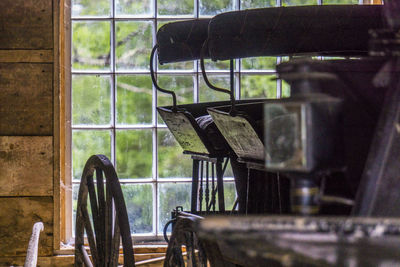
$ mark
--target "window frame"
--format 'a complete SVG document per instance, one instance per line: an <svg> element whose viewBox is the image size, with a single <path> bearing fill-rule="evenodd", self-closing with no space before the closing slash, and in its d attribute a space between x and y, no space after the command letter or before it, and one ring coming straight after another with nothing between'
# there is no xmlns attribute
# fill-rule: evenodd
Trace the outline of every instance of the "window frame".
<svg viewBox="0 0 400 267"><path fill-rule="evenodd" d="M150 234L133 234L134 241L159 241L163 239L162 233L158 232L158 211L159 207L158 184L176 182L191 182L190 176L184 179L164 178L159 179L158 174L157 133L159 129L167 129L165 125L159 125L156 108L157 102L157 91L152 85L152 121L150 125L141 125L125 126L117 125L115 119L116 75L127 74L131 75L140 74L150 75L150 71L117 71L116 66L116 57L115 53L116 35L115 24L119 21L149 21L153 24L152 35L152 45L154 46L158 23L167 21L184 20L208 16L200 16L199 12L200 0L194 0L194 11L193 16L159 16L157 10L157 0L151 0L153 7L153 13L149 16L122 16L116 17L115 6L116 0L110 0L110 16L89 16L75 17L71 16L72 0L62 0L60 6L60 29L61 43L60 64L65 67L61 71L61 100L61 110L65 111L65 115L61 113L61 128L65 128L65 136L61 136L61 149L60 166L61 174L60 197L61 229L60 234L62 242L69 243L73 242L72 223L72 185L80 183L72 181L72 131L80 129L95 129L100 127L72 126L72 75L89 74L96 75L100 74L111 75L111 83L112 113L112 125L109 129L111 133L111 161L116 164L115 149L115 134L117 130L138 129L152 129L152 178L146 179L134 179L120 180L121 184L130 184L144 183L152 185L153 195L153 230ZM71 66L72 27L73 21L110 21L110 40L111 56L110 71L85 71L73 70ZM189 75L195 78L193 92L193 103L199 103L199 81L201 76L200 65L198 61L194 61L192 70L160 70L158 64L154 64L156 73L160 74L183 75ZM272 75L276 74L275 70L247 70L242 68L242 59L236 59L234 73L235 87L235 95L238 100L241 96L241 80L244 75ZM210 77L215 74L224 74L229 76L229 69L224 70L206 70ZM276 97L280 98L282 94L282 81L276 80ZM359 4L377 4L377 0L359 0ZM236 10L240 10L240 0L233 0ZM283 5L281 0L276 0L276 7ZM225 178L229 182L233 183L233 178ZM318 5L323 4L323 0L317 0ZM276 62L278 65L282 58L278 57Z"/></svg>

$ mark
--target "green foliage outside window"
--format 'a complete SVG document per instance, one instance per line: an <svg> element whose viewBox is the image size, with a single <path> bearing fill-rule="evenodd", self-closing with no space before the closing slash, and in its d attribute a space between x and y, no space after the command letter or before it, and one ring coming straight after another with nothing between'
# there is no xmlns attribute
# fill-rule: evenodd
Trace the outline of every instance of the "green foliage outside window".
<svg viewBox="0 0 400 267"><path fill-rule="evenodd" d="M110 68L110 22L101 21L95 22L84 22L78 21L72 23L72 56L71 60L73 69L80 70L92 69L97 70L105 70Z"/></svg>
<svg viewBox="0 0 400 267"><path fill-rule="evenodd" d="M192 0L159 0L157 1L158 7L158 14L161 15L193 15L194 13L194 1Z"/></svg>

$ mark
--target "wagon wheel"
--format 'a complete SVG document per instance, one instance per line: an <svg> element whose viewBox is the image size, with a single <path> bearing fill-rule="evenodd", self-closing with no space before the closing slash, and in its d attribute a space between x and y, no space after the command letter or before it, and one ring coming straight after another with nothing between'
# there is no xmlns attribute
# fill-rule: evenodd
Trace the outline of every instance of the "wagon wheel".
<svg viewBox="0 0 400 267"><path fill-rule="evenodd" d="M199 218L190 216L182 216L180 214L176 221L173 231L169 240L168 246L164 263L164 267L184 267L207 266L207 259L203 247L196 234L194 230L194 225L197 219ZM186 252L182 252L182 245L186 246Z"/></svg>
<svg viewBox="0 0 400 267"><path fill-rule="evenodd" d="M106 156L102 155L93 155L87 161L83 171L79 191L77 207L75 237L75 266L80 266L112 267L118 265L120 238L122 238L123 251L124 257L124 266L135 266L131 235L127 213L122 191L116 172L112 164ZM84 232L86 232L91 254L92 262L90 259L84 247ZM88 194L90 201L90 214L87 206L88 202ZM96 190L93 178L94 174L96 175ZM104 185L104 175L106 183Z"/></svg>

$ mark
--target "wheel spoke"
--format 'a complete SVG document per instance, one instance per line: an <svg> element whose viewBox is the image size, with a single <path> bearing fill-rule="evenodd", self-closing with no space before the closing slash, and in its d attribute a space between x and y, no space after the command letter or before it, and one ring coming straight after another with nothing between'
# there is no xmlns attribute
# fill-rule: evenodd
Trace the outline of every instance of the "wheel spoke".
<svg viewBox="0 0 400 267"><path fill-rule="evenodd" d="M106 196L105 217L105 250L106 248L105 259L106 265L109 266L108 264L111 262L111 254L110 254L112 246L111 241L112 243L112 222L114 214L113 213L112 202L112 198L110 185L108 180L107 179L106 190Z"/></svg>
<svg viewBox="0 0 400 267"><path fill-rule="evenodd" d="M194 247L193 232L187 232L185 233L187 256L187 266L190 267L197 267L196 262L195 251Z"/></svg>
<svg viewBox="0 0 400 267"><path fill-rule="evenodd" d="M98 261L98 256L95 239L91 223L89 217L88 211L86 206L84 205L82 206L81 207L82 215L89 244L93 261L95 266L99 266L97 265Z"/></svg>
<svg viewBox="0 0 400 267"><path fill-rule="evenodd" d="M117 266L118 264L119 251L120 241L120 230L119 225L118 216L115 216L114 229L112 244L111 265L110 263L110 266Z"/></svg>
<svg viewBox="0 0 400 267"><path fill-rule="evenodd" d="M96 241L96 247L98 254L98 266L103 266L104 264L104 259L102 245L100 233L101 234L100 224L102 219L99 215L97 198L93 181L93 176L91 175L87 177L87 184L90 201L91 208L93 221L95 235Z"/></svg>
<svg viewBox="0 0 400 267"><path fill-rule="evenodd" d="M100 255L99 260L101 257L102 265L103 266L105 266L106 261L105 260L105 250L106 252L105 245L105 208L106 202L105 204L104 189L103 172L100 168L96 168L96 180L97 184L98 206L98 232L96 232L97 247Z"/></svg>
<svg viewBox="0 0 400 267"><path fill-rule="evenodd" d="M80 247L81 254L86 267L93 267L93 264L92 264L88 255L84 246L82 244Z"/></svg>

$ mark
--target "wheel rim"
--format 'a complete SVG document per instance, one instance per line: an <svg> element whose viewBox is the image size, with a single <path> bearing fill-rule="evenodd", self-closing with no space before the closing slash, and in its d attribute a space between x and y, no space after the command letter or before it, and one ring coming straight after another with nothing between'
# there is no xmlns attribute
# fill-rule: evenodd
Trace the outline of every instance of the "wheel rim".
<svg viewBox="0 0 400 267"><path fill-rule="evenodd" d="M84 244L84 232L86 231L94 266L118 266L118 261L120 239L122 239L124 258L124 266L135 266L133 249L130 229L126 207L121 187L117 175L113 166L109 159L103 155L93 155L88 160L85 165L82 175L79 191L77 207L75 237L75 266L91 266L87 262L88 260L82 251ZM88 196L89 194L90 214L88 208ZM96 175L96 185L94 182L94 175ZM106 183L102 182L105 178Z"/></svg>

